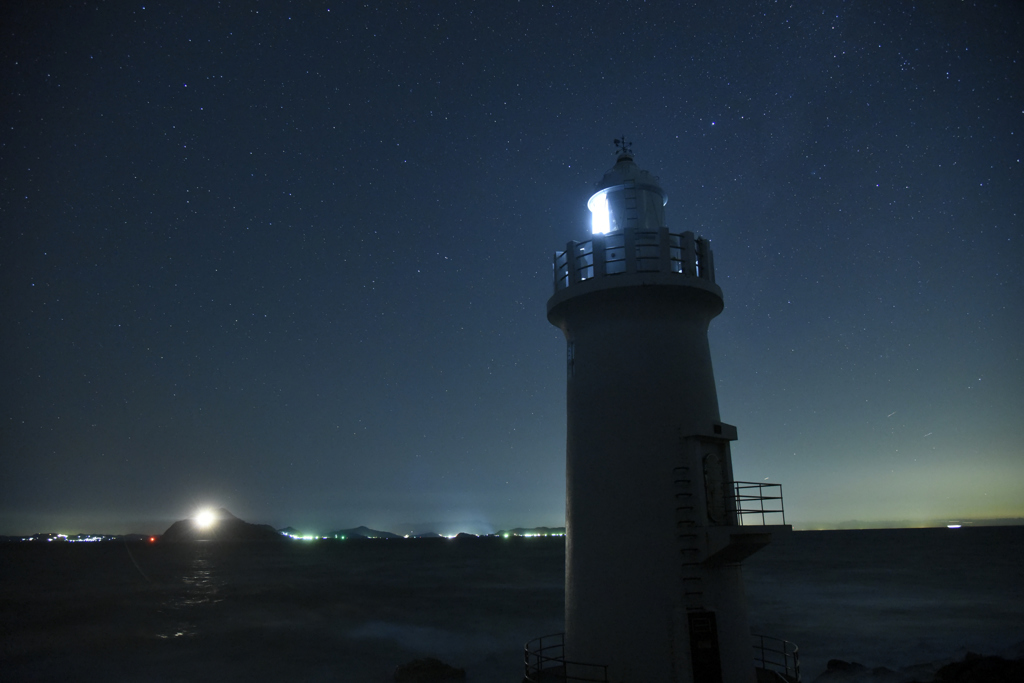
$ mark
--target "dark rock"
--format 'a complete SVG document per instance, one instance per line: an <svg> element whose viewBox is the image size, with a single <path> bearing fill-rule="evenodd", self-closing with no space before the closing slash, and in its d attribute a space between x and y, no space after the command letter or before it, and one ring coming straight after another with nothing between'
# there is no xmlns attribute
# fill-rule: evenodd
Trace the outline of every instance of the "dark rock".
<svg viewBox="0 0 1024 683"><path fill-rule="evenodd" d="M935 683L1021 683L1024 679L1024 659L1010 660L995 656L983 656L973 653L968 653L961 662L956 662L948 664L939 669L935 677Z"/></svg>
<svg viewBox="0 0 1024 683"><path fill-rule="evenodd" d="M827 671L832 671L857 672L865 670L865 666L856 662L849 662L837 659L828 660L827 667Z"/></svg>
<svg viewBox="0 0 1024 683"><path fill-rule="evenodd" d="M457 669L434 658L423 658L401 665L396 670L394 676L395 683L441 683L465 681L466 677L464 669Z"/></svg>
<svg viewBox="0 0 1024 683"><path fill-rule="evenodd" d="M755 683L792 683L790 679L789 679L781 673L773 670L761 668L755 668Z"/></svg>

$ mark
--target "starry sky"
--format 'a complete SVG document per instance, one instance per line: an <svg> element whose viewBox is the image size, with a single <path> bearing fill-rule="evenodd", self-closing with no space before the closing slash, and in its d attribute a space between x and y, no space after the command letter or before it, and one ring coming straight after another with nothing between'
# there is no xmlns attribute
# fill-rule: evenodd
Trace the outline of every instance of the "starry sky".
<svg viewBox="0 0 1024 683"><path fill-rule="evenodd" d="M323 531L363 524L391 530L478 531L564 523L565 351L562 334L545 320L554 251L589 234L586 200L615 159L612 138L626 134L641 166L662 178L669 227L711 238L726 308L709 330L722 419L739 427L732 453L737 479L783 483L787 520L799 528L1024 517L1024 164L1024 6L1019 2L488 2L254 2L8 2L0 12L0 252L2 373L0 444L0 532L158 532L204 505L223 506L248 521Z"/></svg>

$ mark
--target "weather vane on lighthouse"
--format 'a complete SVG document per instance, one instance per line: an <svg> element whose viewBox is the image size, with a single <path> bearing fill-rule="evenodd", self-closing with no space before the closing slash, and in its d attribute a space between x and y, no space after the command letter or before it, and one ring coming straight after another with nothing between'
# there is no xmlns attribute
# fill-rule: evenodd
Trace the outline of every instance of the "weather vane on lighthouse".
<svg viewBox="0 0 1024 683"><path fill-rule="evenodd" d="M618 156L627 155L632 156L632 142L626 140L625 134L613 141L616 147L616 155Z"/></svg>

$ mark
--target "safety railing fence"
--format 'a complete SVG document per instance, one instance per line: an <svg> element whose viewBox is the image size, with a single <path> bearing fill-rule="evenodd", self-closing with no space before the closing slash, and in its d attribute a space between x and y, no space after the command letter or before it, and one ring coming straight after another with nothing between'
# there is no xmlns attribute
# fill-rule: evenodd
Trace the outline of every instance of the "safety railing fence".
<svg viewBox="0 0 1024 683"><path fill-rule="evenodd" d="M525 680L535 683L546 681L567 681L581 683L607 683L607 665L594 664L564 660L564 633L557 633L536 638L526 643L524 650Z"/></svg>
<svg viewBox="0 0 1024 683"><path fill-rule="evenodd" d="M595 235L591 240L569 242L565 251L556 252L554 259L554 282L556 292L575 283L599 277L628 273L663 272L695 277L714 282L713 257L709 241L690 232L670 233L666 227L656 231L643 231L628 229L604 235Z"/></svg>
<svg viewBox="0 0 1024 683"><path fill-rule="evenodd" d="M800 676L799 648L795 644L785 640L769 636L754 634L753 639L755 667L777 672L793 683L800 683Z"/></svg>
<svg viewBox="0 0 1024 683"><path fill-rule="evenodd" d="M524 645L524 666L525 680L534 683L542 683L546 681L564 681L580 683L608 683L607 666L564 660L564 633L556 633L533 639ZM760 634L752 634L755 668L773 671L782 675L792 683L801 683L799 648L793 643L782 639Z"/></svg>
<svg viewBox="0 0 1024 683"><path fill-rule="evenodd" d="M784 508L781 484L736 481L734 485L734 495L737 519L740 525L766 525L772 523L785 524Z"/></svg>

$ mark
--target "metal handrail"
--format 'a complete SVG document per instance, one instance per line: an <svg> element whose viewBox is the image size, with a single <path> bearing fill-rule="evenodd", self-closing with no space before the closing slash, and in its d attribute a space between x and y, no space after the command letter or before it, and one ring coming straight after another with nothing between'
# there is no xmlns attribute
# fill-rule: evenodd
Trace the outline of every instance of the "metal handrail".
<svg viewBox="0 0 1024 683"><path fill-rule="evenodd" d="M655 231L630 229L604 235L596 235L590 240L568 242L565 251L557 251L554 256L554 284L556 292L589 279L626 273L662 272L697 278L714 282L713 256L709 241L690 232L670 233L666 227Z"/></svg>
<svg viewBox="0 0 1024 683"><path fill-rule="evenodd" d="M557 675L553 679L560 681L575 681L581 683L608 683L607 665L595 664L565 660L564 655L564 633L556 633L539 637L527 642L524 647L524 660L525 680L536 683L544 680L545 670Z"/></svg>
<svg viewBox="0 0 1024 683"><path fill-rule="evenodd" d="M749 525L758 523L747 521L747 517L760 518L760 525L766 525L770 522L766 518L771 515L781 515L781 524L785 525L784 507L781 484L733 481L737 521L741 525Z"/></svg>
<svg viewBox="0 0 1024 683"><path fill-rule="evenodd" d="M539 637L527 642L524 647L524 672L526 681L537 683L544 681L545 671L554 674L550 680L573 681L580 683L608 683L607 665L578 662L564 659L564 633L556 633ZM798 646L791 642L778 638L759 634L752 634L755 667L779 673L793 683L800 683L801 678Z"/></svg>
<svg viewBox="0 0 1024 683"><path fill-rule="evenodd" d="M799 648L793 643L782 639L758 634L753 634L753 639L755 667L762 669L769 670L783 675L786 679L795 683L800 683Z"/></svg>

